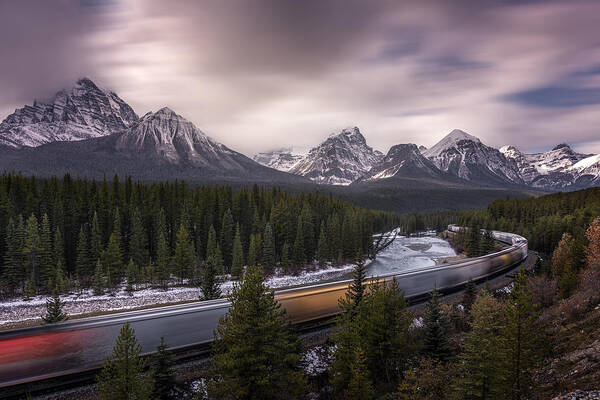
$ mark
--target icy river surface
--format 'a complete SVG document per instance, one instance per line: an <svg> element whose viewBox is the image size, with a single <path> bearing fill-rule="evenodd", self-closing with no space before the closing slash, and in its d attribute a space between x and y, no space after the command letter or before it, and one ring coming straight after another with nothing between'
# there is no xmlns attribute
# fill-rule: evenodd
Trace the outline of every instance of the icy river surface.
<svg viewBox="0 0 600 400"><path fill-rule="evenodd" d="M369 264L367 276L375 276L435 265L437 259L439 259L456 256L455 252L448 242L435 236L410 237L397 237L391 245L377 255L376 260Z"/></svg>

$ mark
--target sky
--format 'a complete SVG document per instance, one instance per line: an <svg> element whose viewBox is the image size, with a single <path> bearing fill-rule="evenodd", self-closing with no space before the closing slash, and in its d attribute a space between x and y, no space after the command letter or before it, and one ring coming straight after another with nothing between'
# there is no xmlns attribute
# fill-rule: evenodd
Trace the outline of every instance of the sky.
<svg viewBox="0 0 600 400"><path fill-rule="evenodd" d="M100 86L114 91L140 115L168 106L197 125L205 133L232 148L250 155L280 147L310 148L344 127L358 126L371 146L385 152L394 144L410 142L430 147L454 128L465 130L490 146L515 145L525 151L545 150L565 141L581 152L600 153L600 1L398 0L168 0L21 0L0 2L0 120L32 100L49 98L58 90L71 87L79 77L88 77Z"/></svg>

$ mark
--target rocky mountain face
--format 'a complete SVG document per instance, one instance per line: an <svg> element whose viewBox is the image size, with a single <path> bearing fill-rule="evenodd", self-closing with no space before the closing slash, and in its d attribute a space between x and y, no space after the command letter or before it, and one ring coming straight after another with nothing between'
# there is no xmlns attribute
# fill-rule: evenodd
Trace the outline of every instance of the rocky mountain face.
<svg viewBox="0 0 600 400"><path fill-rule="evenodd" d="M569 145L563 143L546 152L529 154L525 154L520 151L514 146L504 146L500 150L507 158L515 160L518 166L525 183L532 187L544 189L562 189L580 186L590 186L584 182L593 181L595 175L592 166L598 161L587 155L578 153L572 150ZM584 171L587 167L592 167L593 170ZM587 178L582 177L587 174ZM578 166L574 166L581 162Z"/></svg>
<svg viewBox="0 0 600 400"><path fill-rule="evenodd" d="M287 172L299 161L305 157L301 154L295 153L291 147L289 148L278 149L270 151L258 153L253 157L253 160L268 167Z"/></svg>
<svg viewBox="0 0 600 400"><path fill-rule="evenodd" d="M372 167L370 171L360 178L358 182L370 182L380 180L399 178L415 178L436 179L443 180L451 177L436 167L434 163L422 155L418 147L414 144L400 144L392 147L380 163Z"/></svg>
<svg viewBox="0 0 600 400"><path fill-rule="evenodd" d="M131 107L114 93L100 88L88 78L79 79L73 88L56 93L50 101L34 101L32 106L27 105L7 117L0 125L0 144L16 148L25 147L34 147L56 141L75 141L105 136L127 128L137 121L138 117Z"/></svg>
<svg viewBox="0 0 600 400"><path fill-rule="evenodd" d="M318 146L311 149L306 157L296 163L288 172L306 177L317 183L323 184L348 185L362 176L383 159L383 154L368 146L358 127L344 129L339 133L330 136Z"/></svg>
<svg viewBox="0 0 600 400"><path fill-rule="evenodd" d="M507 159L499 150L484 144L477 138L461 130L456 129L451 132L433 147L423 152L424 156L431 160L440 170L465 180L484 185L499 185L514 184L519 185L524 183L516 162L512 159Z"/></svg>
<svg viewBox="0 0 600 400"><path fill-rule="evenodd" d="M208 137L193 124L170 109L166 107L154 113L148 113L128 129L123 131L116 136L115 151L133 153L151 159L172 164L186 164L191 166L218 169L243 171L250 160L245 156L232 150Z"/></svg>

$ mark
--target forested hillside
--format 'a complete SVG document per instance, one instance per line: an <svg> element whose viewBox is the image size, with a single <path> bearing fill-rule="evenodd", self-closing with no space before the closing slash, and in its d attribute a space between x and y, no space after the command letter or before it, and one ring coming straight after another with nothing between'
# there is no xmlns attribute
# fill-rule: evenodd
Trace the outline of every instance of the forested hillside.
<svg viewBox="0 0 600 400"><path fill-rule="evenodd" d="M4 297L23 293L25 297L69 286L103 288L118 285L126 276L128 281L147 282L164 285L173 280L198 285L223 273L239 276L243 266L261 263L268 274L278 267L290 270L300 268L315 261L339 263L365 256L371 251L373 233L392 227L395 218L392 214L362 209L332 197L316 193L290 194L278 188L263 189L256 186L234 190L230 187L193 187L182 181L147 185L127 179L122 181L116 176L110 181L93 181L65 176L41 181L16 175L4 175L0 177L0 285Z"/></svg>

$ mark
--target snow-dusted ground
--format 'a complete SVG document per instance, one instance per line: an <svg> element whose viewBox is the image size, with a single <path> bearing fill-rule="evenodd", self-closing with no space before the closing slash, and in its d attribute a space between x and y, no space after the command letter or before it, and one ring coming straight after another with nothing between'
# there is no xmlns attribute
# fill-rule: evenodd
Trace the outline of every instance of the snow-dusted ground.
<svg viewBox="0 0 600 400"><path fill-rule="evenodd" d="M156 305L198 300L201 293L199 288L187 287L170 287L167 291L149 288L135 291L130 296L123 287L115 292L101 296L93 296L91 289L78 294L60 297L65 303L64 311L70 316L141 308ZM379 254L376 260L368 265L368 276L372 276L433 265L436 259L457 255L447 242L432 235L423 237L398 237L389 247ZM330 266L301 273L297 275L289 275L279 272L267 280L265 284L274 289L334 280L349 277L354 265L349 264L340 266ZM37 296L29 301L17 299L0 303L0 328L7 325L30 320L38 320L45 312L46 296ZM223 293L229 293L234 282L227 278L222 284Z"/></svg>

